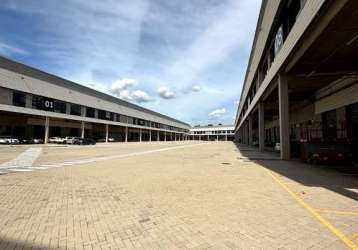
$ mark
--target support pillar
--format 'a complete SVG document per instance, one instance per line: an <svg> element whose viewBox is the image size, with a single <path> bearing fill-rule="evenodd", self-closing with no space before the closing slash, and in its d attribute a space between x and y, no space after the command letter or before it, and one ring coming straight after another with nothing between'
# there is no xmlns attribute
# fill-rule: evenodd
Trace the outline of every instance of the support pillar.
<svg viewBox="0 0 358 250"><path fill-rule="evenodd" d="M85 123L83 120L81 123L81 138L84 138L85 136Z"/></svg>
<svg viewBox="0 0 358 250"><path fill-rule="evenodd" d="M128 127L125 127L125 142L128 142Z"/></svg>
<svg viewBox="0 0 358 250"><path fill-rule="evenodd" d="M258 107L258 126L259 144L259 149L260 151L264 151L265 136L264 121L264 104L261 102L259 102Z"/></svg>
<svg viewBox="0 0 358 250"><path fill-rule="evenodd" d="M227 141L227 135L225 135L225 141Z"/></svg>
<svg viewBox="0 0 358 250"><path fill-rule="evenodd" d="M44 143L46 144L48 143L49 133L50 122L50 118L48 117L47 117L45 119L45 128Z"/></svg>
<svg viewBox="0 0 358 250"><path fill-rule="evenodd" d="M164 131L164 141L166 141L166 131Z"/></svg>
<svg viewBox="0 0 358 250"><path fill-rule="evenodd" d="M216 139L218 142L219 140L219 136L217 134Z"/></svg>
<svg viewBox="0 0 358 250"><path fill-rule="evenodd" d="M106 124L105 129L105 142L108 143L109 133L109 126L110 125Z"/></svg>
<svg viewBox="0 0 358 250"><path fill-rule="evenodd" d="M140 127L139 132L139 142L142 142L142 130Z"/></svg>
<svg viewBox="0 0 358 250"><path fill-rule="evenodd" d="M249 116L248 119L248 142L249 146L252 146L253 144L253 137L252 122L252 116Z"/></svg>
<svg viewBox="0 0 358 250"><path fill-rule="evenodd" d="M157 134L157 141L160 141L160 131L158 129Z"/></svg>
<svg viewBox="0 0 358 250"><path fill-rule="evenodd" d="M174 141L177 141L177 135L178 134L174 133Z"/></svg>
<svg viewBox="0 0 358 250"><path fill-rule="evenodd" d="M152 140L152 132L153 131L149 130L149 142L153 141Z"/></svg>
<svg viewBox="0 0 358 250"><path fill-rule="evenodd" d="M287 77L281 74L282 75L279 75L278 85L279 103L279 114L280 136L280 149L281 159L285 160L289 160L290 158L290 145L289 122L289 110L288 87L288 81Z"/></svg>

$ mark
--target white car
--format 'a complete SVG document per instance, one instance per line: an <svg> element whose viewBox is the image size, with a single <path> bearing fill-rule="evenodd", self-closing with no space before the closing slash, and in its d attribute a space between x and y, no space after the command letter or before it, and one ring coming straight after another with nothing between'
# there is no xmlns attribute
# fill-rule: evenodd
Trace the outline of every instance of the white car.
<svg viewBox="0 0 358 250"><path fill-rule="evenodd" d="M65 138L57 137L50 137L48 141L50 143L65 143L66 138L65 140Z"/></svg>
<svg viewBox="0 0 358 250"><path fill-rule="evenodd" d="M76 140L81 139L80 137L66 137L65 139L65 143L68 144L74 144Z"/></svg>
<svg viewBox="0 0 358 250"><path fill-rule="evenodd" d="M18 139L6 136L1 136L0 139L0 144L19 144L19 140Z"/></svg>
<svg viewBox="0 0 358 250"><path fill-rule="evenodd" d="M275 152L276 151L280 151L280 143L276 143L274 147Z"/></svg>

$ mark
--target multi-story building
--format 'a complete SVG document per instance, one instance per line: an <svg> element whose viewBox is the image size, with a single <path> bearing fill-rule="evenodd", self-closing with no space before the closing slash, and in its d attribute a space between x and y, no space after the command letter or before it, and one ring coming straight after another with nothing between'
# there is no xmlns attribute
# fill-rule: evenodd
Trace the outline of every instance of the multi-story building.
<svg viewBox="0 0 358 250"><path fill-rule="evenodd" d="M232 141L234 138L234 126L232 125L220 125L212 126L214 125L210 125L208 126L197 126L190 129L190 139L193 140L217 141Z"/></svg>
<svg viewBox="0 0 358 250"><path fill-rule="evenodd" d="M186 139L191 125L172 118L89 88L2 57L0 57L0 136L10 136L18 138L40 138L47 142L49 137L62 137L69 136L88 137L105 141L111 140L118 141L153 141L182 140Z"/></svg>
<svg viewBox="0 0 358 250"><path fill-rule="evenodd" d="M284 0L263 0L260 12L253 44L235 122L235 132L236 140L246 144L252 145L254 141L258 139L260 151L279 142L281 159L289 159L294 150L299 150L294 146L297 141L317 139L335 141L344 139L353 144L353 156L357 157L358 123L358 0L341 0L337 1L321 0L298 0L294 1Z"/></svg>

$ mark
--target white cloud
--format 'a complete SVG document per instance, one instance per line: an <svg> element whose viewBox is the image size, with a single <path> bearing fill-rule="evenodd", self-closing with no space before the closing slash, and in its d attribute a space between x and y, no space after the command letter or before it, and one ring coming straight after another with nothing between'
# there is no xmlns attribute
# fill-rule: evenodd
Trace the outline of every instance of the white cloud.
<svg viewBox="0 0 358 250"><path fill-rule="evenodd" d="M26 51L20 48L13 46L11 46L7 44L0 42L0 54L2 54L6 56L9 56L13 54L27 55L30 54Z"/></svg>
<svg viewBox="0 0 358 250"><path fill-rule="evenodd" d="M157 88L157 92L160 97L164 99L171 99L175 98L175 93L168 88L169 87L162 87L164 86Z"/></svg>
<svg viewBox="0 0 358 250"><path fill-rule="evenodd" d="M197 85L193 85L191 88L191 89L193 92L197 92L201 91L201 86Z"/></svg>
<svg viewBox="0 0 358 250"><path fill-rule="evenodd" d="M116 80L116 81L112 83L111 87L110 92L121 99L128 101L133 101L138 103L142 103L149 102L153 100L146 91L136 89L136 90L131 89L133 88L133 87L138 85L138 81L135 79L124 78L122 79Z"/></svg>
<svg viewBox="0 0 358 250"><path fill-rule="evenodd" d="M120 94L121 91L126 90L132 87L137 85L138 84L137 80L133 79L124 78L122 79L116 80L111 86L111 91L114 93Z"/></svg>
<svg viewBox="0 0 358 250"><path fill-rule="evenodd" d="M151 99L147 92L140 90L136 90L132 92L131 91L131 95L132 99L139 103L148 102L152 101L152 97Z"/></svg>
<svg viewBox="0 0 358 250"><path fill-rule="evenodd" d="M209 113L209 117L214 118L219 118L226 114L227 114L227 110L224 108L220 108L222 109L217 109Z"/></svg>

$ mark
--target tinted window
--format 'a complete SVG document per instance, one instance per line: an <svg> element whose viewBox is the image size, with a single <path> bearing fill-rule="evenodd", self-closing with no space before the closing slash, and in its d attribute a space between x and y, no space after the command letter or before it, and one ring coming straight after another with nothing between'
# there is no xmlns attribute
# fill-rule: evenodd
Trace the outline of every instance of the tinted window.
<svg viewBox="0 0 358 250"><path fill-rule="evenodd" d="M95 118L95 109L94 108L86 107L86 117L93 118Z"/></svg>
<svg viewBox="0 0 358 250"><path fill-rule="evenodd" d="M26 94L24 93L18 92L14 92L13 95L13 105L23 107L27 106L26 105Z"/></svg>
<svg viewBox="0 0 358 250"><path fill-rule="evenodd" d="M37 109L43 110L43 105L44 107L43 101L43 97L37 96L33 96L32 101L32 108Z"/></svg>
<svg viewBox="0 0 358 250"><path fill-rule="evenodd" d="M66 103L62 101L56 100L54 100L53 103L54 110L52 111L59 113L66 113Z"/></svg>
<svg viewBox="0 0 358 250"><path fill-rule="evenodd" d="M70 114L73 115L81 116L81 106L76 104L71 104L70 109Z"/></svg>
<svg viewBox="0 0 358 250"><path fill-rule="evenodd" d="M98 118L100 119L107 120L111 120L111 113L107 111L102 110L98 110Z"/></svg>

